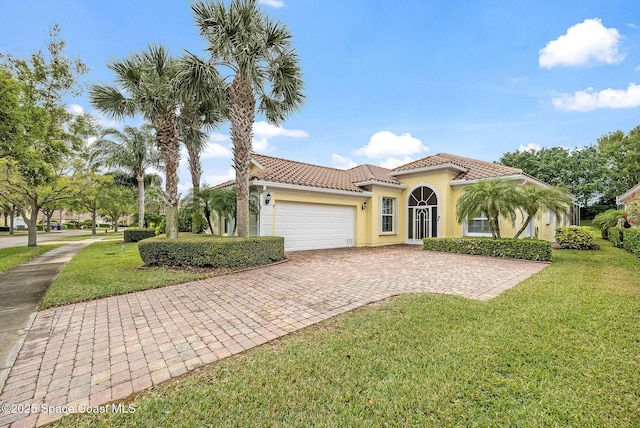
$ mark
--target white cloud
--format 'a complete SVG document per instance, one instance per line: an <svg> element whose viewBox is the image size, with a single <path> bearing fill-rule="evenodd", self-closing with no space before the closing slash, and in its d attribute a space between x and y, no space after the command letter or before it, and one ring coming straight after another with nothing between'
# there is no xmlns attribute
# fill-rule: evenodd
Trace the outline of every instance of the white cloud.
<svg viewBox="0 0 640 428"><path fill-rule="evenodd" d="M533 152L543 149L541 148L543 147L538 144L533 143L529 143L525 146L521 144L519 147L518 151L521 152Z"/></svg>
<svg viewBox="0 0 640 428"><path fill-rule="evenodd" d="M430 150L427 146L424 146L420 140L412 136L408 133L397 135L389 131L381 131L372 135L368 144L354 151L353 155L366 156L372 158L381 158L399 156L406 156L423 152Z"/></svg>
<svg viewBox="0 0 640 428"><path fill-rule="evenodd" d="M228 148L219 144L215 143L207 143L207 144L201 154L201 159L223 158L232 159L233 155L232 151Z"/></svg>
<svg viewBox="0 0 640 428"><path fill-rule="evenodd" d="M84 108L81 106L77 104L69 104L67 107L67 111L72 114L75 115L81 115L85 113Z"/></svg>
<svg viewBox="0 0 640 428"><path fill-rule="evenodd" d="M357 163L347 157L344 157L334 153L331 156L332 159L331 162L334 167L340 169L349 169L354 167L357 166Z"/></svg>
<svg viewBox="0 0 640 428"><path fill-rule="evenodd" d="M640 71L640 65L639 65L635 67L634 70L635 71Z"/></svg>
<svg viewBox="0 0 640 428"><path fill-rule="evenodd" d="M258 3L277 8L281 8L284 7L284 1L280 0L259 0Z"/></svg>
<svg viewBox="0 0 640 428"><path fill-rule="evenodd" d="M214 186L230 180L235 180L235 168L231 167L223 174L215 174L205 175L204 179L204 183L205 183L209 186Z"/></svg>
<svg viewBox="0 0 640 428"><path fill-rule="evenodd" d="M95 110L91 112L92 117L95 119L97 124L103 128L121 128L123 124L122 122L117 120L108 118L103 114Z"/></svg>
<svg viewBox="0 0 640 428"><path fill-rule="evenodd" d="M252 129L253 129L254 135L267 138L281 136L296 138L305 138L309 136L307 132L302 130L291 130L270 124L264 121L259 121L254 123Z"/></svg>
<svg viewBox="0 0 640 428"><path fill-rule="evenodd" d="M640 107L640 85L631 83L627 89L618 90L609 88L599 91L595 91L591 88L584 91L578 91L573 94L560 94L552 99L552 103L556 109L566 111L590 111L603 108L629 108Z"/></svg>
<svg viewBox="0 0 640 428"><path fill-rule="evenodd" d="M268 153L274 150L274 148L270 146L269 139L276 137L307 138L309 135L305 130L291 130L276 126L263 121L253 123L253 130L254 136L252 144L253 146L253 150L258 153Z"/></svg>
<svg viewBox="0 0 640 428"><path fill-rule="evenodd" d="M557 66L585 66L595 62L614 64L620 63L626 56L618 53L618 43L621 37L617 29L604 27L600 19L587 19L583 22L570 27L565 35L547 43L546 47L540 50L539 67L550 68Z"/></svg>
<svg viewBox="0 0 640 428"><path fill-rule="evenodd" d="M405 164L412 162L414 159L413 159L409 157L405 157L402 159L389 158L384 161L380 162L380 166L384 167L385 168L392 169Z"/></svg>

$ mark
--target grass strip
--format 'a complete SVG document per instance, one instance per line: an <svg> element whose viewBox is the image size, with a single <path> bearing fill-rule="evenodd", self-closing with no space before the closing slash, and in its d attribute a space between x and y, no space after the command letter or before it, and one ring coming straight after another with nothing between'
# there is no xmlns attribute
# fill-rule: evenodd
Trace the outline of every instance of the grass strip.
<svg viewBox="0 0 640 428"><path fill-rule="evenodd" d="M13 247L4 249L0 249L0 272L3 272L17 265L28 261L37 256L60 246L63 244L58 244L56 245L42 245L35 247Z"/></svg>
<svg viewBox="0 0 640 428"><path fill-rule="evenodd" d="M75 415L59 421L58 426L214 426L218 427L253 426L288 427L389 426L637 426L640 413L640 282L640 260L601 240L599 251L555 250L553 265L487 303L446 295L405 295L346 314L143 392L126 401L137 408L134 414Z"/></svg>
<svg viewBox="0 0 640 428"><path fill-rule="evenodd" d="M45 295L41 304L40 309L115 295L187 282L211 276L216 272L199 271L195 272L162 268L140 268L144 264L140 258L136 243L121 244L121 242L105 241L94 243L81 250L63 269Z"/></svg>

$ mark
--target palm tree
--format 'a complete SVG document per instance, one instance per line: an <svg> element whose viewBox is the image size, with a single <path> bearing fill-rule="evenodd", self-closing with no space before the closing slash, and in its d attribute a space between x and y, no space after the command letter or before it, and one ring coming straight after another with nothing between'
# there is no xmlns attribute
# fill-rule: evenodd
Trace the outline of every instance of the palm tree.
<svg viewBox="0 0 640 428"><path fill-rule="evenodd" d="M215 96L216 89L203 87L201 82L193 78L192 82L197 82L202 86L194 90L193 86L184 89L191 92L186 96L187 101L182 106L179 118L179 131L181 139L187 149L188 157L188 166L191 176L194 199L199 194L202 171L202 166L200 156L206 146L208 137L206 132L214 129L222 123L224 116ZM192 232L196 234L199 229L200 210L194 210L192 214ZM183 74L178 77L183 82L190 82L189 78L183 80Z"/></svg>
<svg viewBox="0 0 640 428"><path fill-rule="evenodd" d="M139 227L144 228L145 208L145 179L146 169L150 167L158 167L160 162L160 156L154 144L154 136L152 132L152 128L148 123L138 128L126 125L122 131L111 128L104 130L101 136L93 145L91 160L96 163L112 168L119 168L135 176L137 181L138 197L138 211Z"/></svg>
<svg viewBox="0 0 640 428"><path fill-rule="evenodd" d="M237 192L236 187L212 189L205 195L208 199L208 207L217 213L219 218L225 217L234 225L229 234L234 234L238 227L237 218L238 214L237 197ZM255 189L250 192L249 203L249 210L250 214L255 215L259 213L259 205L258 196Z"/></svg>
<svg viewBox="0 0 640 428"><path fill-rule="evenodd" d="M201 34L207 41L211 67L223 66L231 71L233 76L225 96L231 127L231 137L233 146L237 188L237 213L238 235L244 237L249 236L249 170L252 147L252 128L255 118L256 110L274 124L279 124L292 112L298 110L304 101L302 76L298 57L291 45L292 36L286 26L266 16L257 6L257 0L232 0L228 10L222 1L197 0L191 7Z"/></svg>
<svg viewBox="0 0 640 428"><path fill-rule="evenodd" d="M179 163L179 154L178 113L182 103L183 92L175 80L179 69L177 60L173 58L163 46L150 45L146 51L135 53L122 60L114 60L108 66L116 75L116 85L91 85L90 90L90 98L93 106L109 116L116 118L132 117L141 113L152 125L155 131L155 141L163 159L166 175L166 181L164 194L166 209L166 232L168 238L178 238L177 210L179 201L177 168Z"/></svg>
<svg viewBox="0 0 640 428"><path fill-rule="evenodd" d="M562 214L568 214L570 206L573 200L567 192L557 187L547 187L543 188L530 186L519 189L519 195L521 199L520 204L520 209L528 216L514 237L517 238L521 235L539 211L544 210L553 214L556 219L556 223L560 221Z"/></svg>
<svg viewBox="0 0 640 428"><path fill-rule="evenodd" d="M487 216L490 230L494 239L501 239L499 224L499 217L506 217L514 221L516 217L516 211L521 201L518 193L513 183L505 180L494 179L492 180L483 180L476 183L465 188L463 194L457 203L456 208L457 221L460 223L470 218L477 217L483 214Z"/></svg>

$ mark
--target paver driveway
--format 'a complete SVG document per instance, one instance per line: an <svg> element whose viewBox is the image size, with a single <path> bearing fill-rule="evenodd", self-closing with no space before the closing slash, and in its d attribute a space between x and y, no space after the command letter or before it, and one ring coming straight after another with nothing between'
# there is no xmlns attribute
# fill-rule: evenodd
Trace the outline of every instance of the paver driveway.
<svg viewBox="0 0 640 428"><path fill-rule="evenodd" d="M412 246L389 246L375 248L301 252L288 254L290 261L282 264L200 281L60 307L39 312L0 395L0 404L31 405L37 411L30 414L0 413L0 427L15 421L21 426L39 425L63 417L61 413L42 413L42 406L71 406L76 410L122 398L198 367L243 351L354 308L395 295L414 292L454 294L474 299L490 299L544 268L547 264L428 252Z"/></svg>

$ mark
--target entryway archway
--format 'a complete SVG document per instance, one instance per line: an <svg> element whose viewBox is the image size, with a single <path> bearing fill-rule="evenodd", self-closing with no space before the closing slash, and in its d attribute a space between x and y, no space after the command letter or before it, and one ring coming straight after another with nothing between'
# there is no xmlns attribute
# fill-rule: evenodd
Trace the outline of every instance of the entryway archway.
<svg viewBox="0 0 640 428"><path fill-rule="evenodd" d="M438 201L437 195L433 189L427 186L419 186L411 192L408 198L407 209L407 243L420 244L422 239L428 237L438 237L438 220L439 216Z"/></svg>

